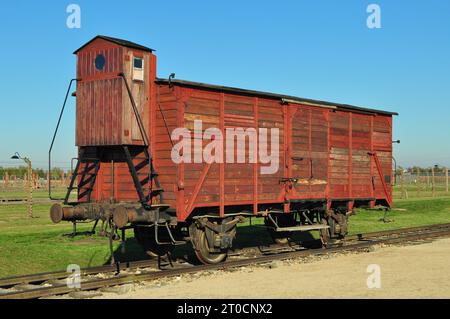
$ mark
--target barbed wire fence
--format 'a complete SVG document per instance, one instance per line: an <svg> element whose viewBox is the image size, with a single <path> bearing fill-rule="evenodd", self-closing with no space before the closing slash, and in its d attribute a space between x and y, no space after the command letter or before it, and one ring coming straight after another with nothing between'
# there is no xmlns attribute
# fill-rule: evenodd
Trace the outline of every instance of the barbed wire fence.
<svg viewBox="0 0 450 319"><path fill-rule="evenodd" d="M25 196L28 191L30 179L27 172L24 167L16 163L6 162L0 162L0 201L12 198L18 198ZM49 174L48 170L41 168L33 168L33 172L31 175L31 187L33 191L40 190L44 191L48 190L48 182L50 177L52 188L57 191L62 191L66 189L71 178L72 174L72 170L71 163L63 162L59 162L60 164Z"/></svg>
<svg viewBox="0 0 450 319"><path fill-rule="evenodd" d="M446 167L430 167L432 168L425 169L421 168L405 170L400 170L394 171L394 177L393 195L394 199L404 199L426 197L437 197L450 196L449 189L449 169Z"/></svg>
<svg viewBox="0 0 450 319"><path fill-rule="evenodd" d="M449 169L446 167L429 167L431 168L401 169L393 170L394 179L392 184L393 188L393 195L394 199L403 199L427 197L437 197L450 196L449 187ZM14 192L18 193L23 191L27 186L28 178L27 173L20 175L9 174L5 169L0 176L0 198L5 196L6 193ZM51 184L53 189L58 190L62 190L66 189L71 178L72 174L71 167L65 163L60 163L65 165L61 166L58 174L52 174ZM48 173L46 170L46 176L40 176L34 172L32 178L32 186L34 190L48 190ZM0 165L6 169L12 167L19 167L11 165Z"/></svg>

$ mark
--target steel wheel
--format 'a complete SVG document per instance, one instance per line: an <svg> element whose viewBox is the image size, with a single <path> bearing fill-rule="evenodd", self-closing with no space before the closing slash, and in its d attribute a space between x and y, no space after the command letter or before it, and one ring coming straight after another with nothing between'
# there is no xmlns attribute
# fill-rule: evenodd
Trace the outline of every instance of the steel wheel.
<svg viewBox="0 0 450 319"><path fill-rule="evenodd" d="M135 238L142 247L146 253L148 255L152 257L164 256L172 251L174 247L172 244L165 244L161 245L156 242L154 231L154 228L144 227L134 227ZM167 236L160 230L158 234L158 239L165 242L168 240Z"/></svg>
<svg viewBox="0 0 450 319"><path fill-rule="evenodd" d="M330 239L330 228L326 228L328 229L321 229L320 232L320 236L323 248L325 248L328 246ZM327 225L328 227L328 223L327 219L323 218L321 220L321 224L323 225Z"/></svg>
<svg viewBox="0 0 450 319"><path fill-rule="evenodd" d="M204 264L217 264L224 261L227 257L227 251L223 251L219 253L214 253L209 251L209 246L206 235L204 229L196 229L195 233L197 246L195 250L195 253L200 262Z"/></svg>

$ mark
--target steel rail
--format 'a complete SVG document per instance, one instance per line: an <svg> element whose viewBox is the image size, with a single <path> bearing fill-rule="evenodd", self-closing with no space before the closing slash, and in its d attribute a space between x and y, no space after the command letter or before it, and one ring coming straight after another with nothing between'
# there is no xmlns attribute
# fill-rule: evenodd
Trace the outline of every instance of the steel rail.
<svg viewBox="0 0 450 319"><path fill-rule="evenodd" d="M5 288L20 284L27 284L44 282L50 280L55 280L65 278L69 275L66 271L56 271L54 272L47 272L28 275L13 276L0 279L0 288ZM119 272L123 270L142 268L151 267L157 264L156 260L145 260L139 261L119 263L113 265L109 265L85 268L81 269L81 275L90 275L105 272ZM373 237L391 235L400 235L409 232L433 230L450 227L450 223L444 224L421 226L406 228L392 230L388 230L363 234L357 234L346 237L344 242L356 240L367 240ZM280 245L272 245L267 247L263 246L244 248L237 251L237 253L260 248L264 248L273 249L275 251L279 249L287 249L292 248L292 246ZM311 243L309 241L304 243Z"/></svg>
<svg viewBox="0 0 450 319"><path fill-rule="evenodd" d="M437 230L429 229L427 230L419 229L417 234L408 234L399 237L378 239L370 240L359 243L344 246L334 247L327 249L312 249L282 253L238 260L227 261L225 263L213 265L202 265L194 267L187 267L146 273L127 275L119 275L112 278L88 280L82 283L80 290L84 291L98 289L104 287L165 278L211 270L224 270L232 268L267 263L278 260L282 260L313 256L324 255L342 252L356 251L379 244L391 244L402 243L406 241L413 241L436 238L450 235L450 227L438 227ZM63 284L58 285L8 293L0 295L0 299L33 299L69 293L77 290L70 288Z"/></svg>
<svg viewBox="0 0 450 319"><path fill-rule="evenodd" d="M41 283L50 280L55 280L67 278L70 274L66 271L57 271L55 272L47 272L28 275L16 276L9 277L0 279L0 288L5 288L20 284ZM81 275L92 275L100 273L115 272L131 269L144 268L158 265L156 260L145 260L141 261L122 263L117 263L119 264L101 266L85 268L81 269Z"/></svg>
<svg viewBox="0 0 450 319"><path fill-rule="evenodd" d="M8 287L19 284L25 284L43 282L51 280L66 278L68 274L65 270L39 273L27 275L13 276L0 279L0 288ZM85 268L81 269L81 275L90 275L105 272L118 272L122 270L142 268L155 266L158 262L155 260L143 260L116 264ZM374 232L363 234L357 234L345 237L345 241L360 240L364 240L379 236L403 234L407 232L418 231L425 231L431 229L437 229L450 227L450 223L444 224L422 226L399 229ZM274 249L274 251L278 249L289 249L293 246L279 245L266 246L268 247L262 246L244 248L236 251L236 253L245 252L245 250L249 250L261 248ZM310 241L303 243L305 244L310 243Z"/></svg>
<svg viewBox="0 0 450 319"><path fill-rule="evenodd" d="M380 231L367 233L366 234L362 233L358 233L353 235L350 235L345 237L345 241L350 240L357 239L359 240L388 235L392 235L403 234L409 232L422 231L450 228L450 223L445 223L443 224L438 224L412 227L389 230Z"/></svg>

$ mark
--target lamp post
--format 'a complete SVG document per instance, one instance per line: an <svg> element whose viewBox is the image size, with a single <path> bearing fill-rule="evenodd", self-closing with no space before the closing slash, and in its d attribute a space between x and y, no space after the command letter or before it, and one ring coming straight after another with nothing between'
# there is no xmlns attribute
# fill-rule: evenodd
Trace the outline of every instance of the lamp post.
<svg viewBox="0 0 450 319"><path fill-rule="evenodd" d="M32 183L32 173L33 175L32 167L32 163L30 159L26 157L21 157L19 153L17 152L10 158L13 159L20 159L24 161L27 165L28 171L28 216L33 219L32 194L33 190Z"/></svg>

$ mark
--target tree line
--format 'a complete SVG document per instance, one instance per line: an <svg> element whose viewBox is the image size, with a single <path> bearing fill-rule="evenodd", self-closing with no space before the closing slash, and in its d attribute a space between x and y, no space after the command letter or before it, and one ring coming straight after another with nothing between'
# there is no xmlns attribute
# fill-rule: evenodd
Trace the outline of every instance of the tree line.
<svg viewBox="0 0 450 319"><path fill-rule="evenodd" d="M0 179L3 179L6 174L7 173L11 178L11 176L15 176L20 178L24 176L28 173L28 169L26 166L12 167L5 168L0 166ZM62 168L58 168L56 167L51 169L51 178L54 179L60 179L64 171ZM33 173L36 174L39 178L43 178L46 179L48 170L41 169L37 168L39 169L33 169Z"/></svg>

